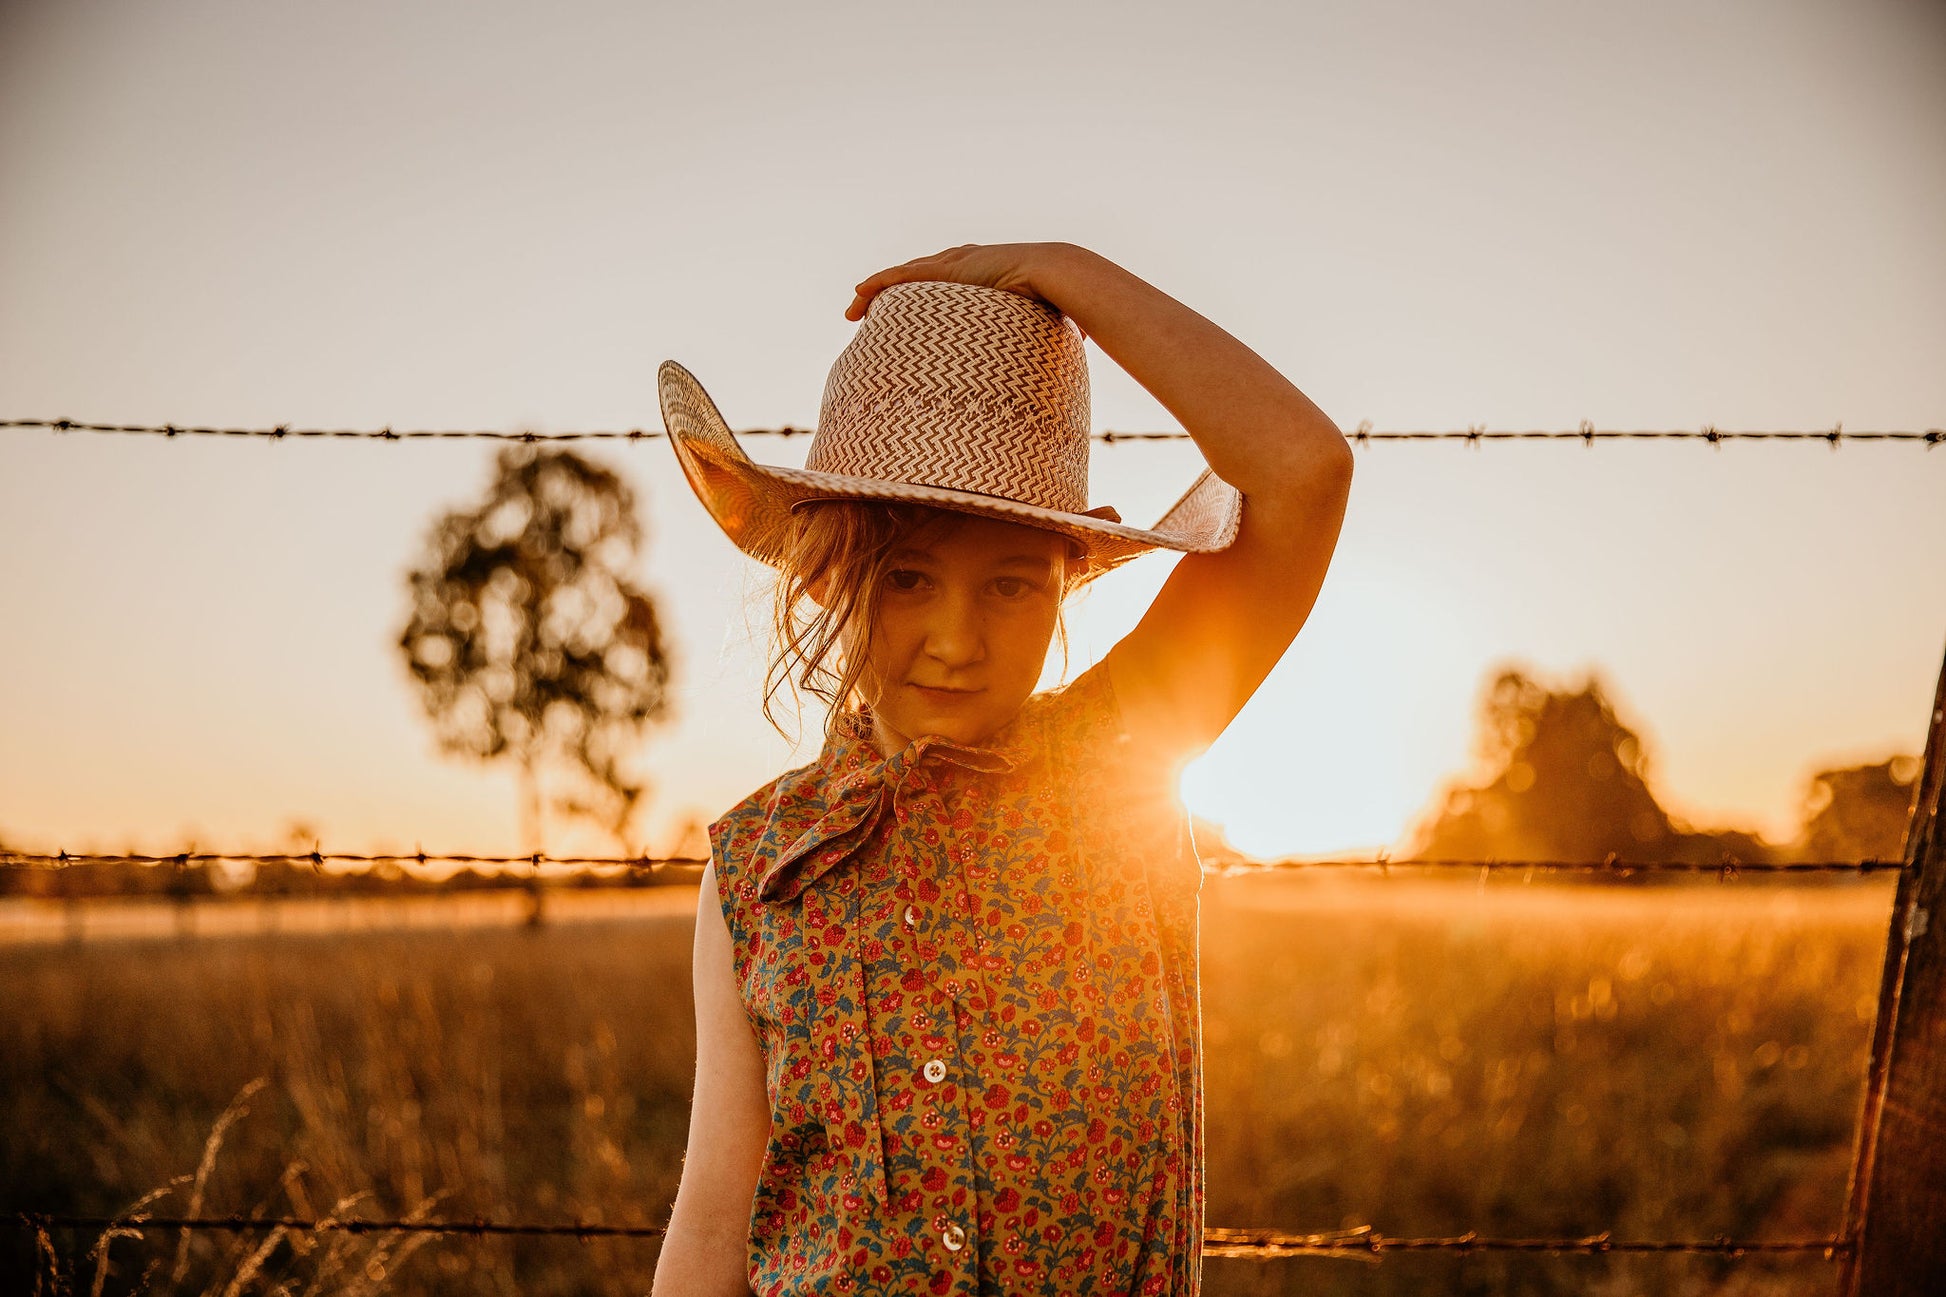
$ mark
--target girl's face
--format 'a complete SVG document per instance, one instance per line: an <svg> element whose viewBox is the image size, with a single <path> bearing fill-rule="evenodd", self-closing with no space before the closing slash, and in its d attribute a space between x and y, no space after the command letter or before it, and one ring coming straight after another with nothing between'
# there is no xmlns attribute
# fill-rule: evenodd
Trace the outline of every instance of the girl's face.
<svg viewBox="0 0 1946 1297"><path fill-rule="evenodd" d="M878 616L859 686L874 713L881 753L892 756L920 735L932 734L976 746L1008 722L1037 685L1058 620L1068 543L1057 533L969 514L948 536L909 541L894 551L878 596Z"/></svg>

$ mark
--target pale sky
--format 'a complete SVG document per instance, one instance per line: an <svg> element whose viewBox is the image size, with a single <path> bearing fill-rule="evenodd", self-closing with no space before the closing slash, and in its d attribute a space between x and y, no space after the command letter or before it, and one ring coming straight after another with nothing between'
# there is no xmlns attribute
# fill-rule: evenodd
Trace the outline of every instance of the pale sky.
<svg viewBox="0 0 1946 1297"><path fill-rule="evenodd" d="M812 426L854 283L880 267L963 242L1063 239L1094 248L1207 315L1272 361L1344 428L1498 428L1920 429L1946 426L1946 8L1922 1L1689 3L750 5L0 4L0 418L359 427L656 427L655 365L674 357L699 376L735 427ZM1919 749L1946 638L1946 452L1912 444L1377 444L1361 449L1340 550L1309 625L1235 725L1184 778L1189 804L1262 854L1393 845L1445 776L1466 768L1478 691L1497 662L1521 661L1562 686L1595 669L1648 742L1658 793L1693 821L1785 836L1811 769ZM434 516L484 488L491 444L209 442L0 431L0 840L17 849L275 849L299 819L331 850L517 851L513 776L439 757L393 646L405 613L403 576ZM657 442L588 450L634 482L649 537L640 573L676 633L679 718L643 744L654 800L636 835L651 850L816 751L783 743L759 716L763 572L720 537ZM1145 524L1194 476L1193 446L1096 446L1091 498ZM1073 613L1075 675L1133 625L1172 560L1156 554L1102 580ZM1168 428L1160 406L1091 348L1097 429ZM749 441L757 459L801 464L805 442ZM558 832L550 850L599 847L587 834Z"/></svg>

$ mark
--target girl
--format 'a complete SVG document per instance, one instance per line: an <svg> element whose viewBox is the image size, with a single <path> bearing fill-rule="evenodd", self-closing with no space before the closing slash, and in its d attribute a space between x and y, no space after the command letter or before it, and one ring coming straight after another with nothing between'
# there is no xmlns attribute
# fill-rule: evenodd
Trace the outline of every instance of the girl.
<svg viewBox="0 0 1946 1297"><path fill-rule="evenodd" d="M832 370L804 471L752 464L693 376L665 363L660 384L664 417L685 476L732 541L780 570L766 708L786 677L831 704L822 756L764 786L712 825L693 953L699 1062L687 1157L656 1275L656 1295L813 1293L1195 1294L1199 1289L1203 1186L1196 908L1201 872L1174 784L1181 764L1216 739L1276 663L1313 608L1341 527L1353 466L1348 444L1330 420L1272 367L1215 325L1109 261L1068 243L959 247L872 274L845 313L862 324ZM1153 529L1124 526L1112 508L1087 508L1088 398L1083 333L1155 395L1196 441L1211 467ZM1068 593L1101 572L1156 547L1185 552L1145 616L1099 663L1060 691L1034 693Z"/></svg>

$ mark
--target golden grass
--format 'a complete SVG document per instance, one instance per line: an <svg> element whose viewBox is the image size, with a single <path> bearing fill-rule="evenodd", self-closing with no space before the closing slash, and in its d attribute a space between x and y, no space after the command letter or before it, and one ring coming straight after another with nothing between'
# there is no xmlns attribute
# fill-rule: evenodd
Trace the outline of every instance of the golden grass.
<svg viewBox="0 0 1946 1297"><path fill-rule="evenodd" d="M1309 877L1212 880L1205 894L1204 952L1210 1224L1320 1230L1367 1224L1390 1236L1459 1233L1680 1238L1821 1236L1837 1231L1883 945L1889 883L1798 889L1751 883L1651 890L1344 882ZM11 1118L0 1132L0 1209L110 1213L180 1179L150 1211L176 1214L199 1192L205 1210L661 1223L679 1171L693 1056L686 921L671 917L542 928L0 946L13 1009L0 1018L0 1084ZM128 1292L150 1265L149 1292L434 1293L645 1293L653 1242L439 1238L411 1251L394 1239L221 1237L112 1238L106 1270L88 1256L94 1235L55 1234L52 1259L9 1241L8 1269L69 1275L78 1291ZM1825 1261L1389 1255L1382 1260L1210 1261L1209 1293L1806 1293L1829 1292L1835 1268ZM232 1100L258 1076L267 1082L224 1127L220 1156L205 1146Z"/></svg>

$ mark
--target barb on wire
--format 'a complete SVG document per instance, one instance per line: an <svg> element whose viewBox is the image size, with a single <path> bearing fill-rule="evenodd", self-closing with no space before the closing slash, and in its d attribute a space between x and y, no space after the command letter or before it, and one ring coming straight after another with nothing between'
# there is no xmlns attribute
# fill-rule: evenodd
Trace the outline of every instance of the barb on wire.
<svg viewBox="0 0 1946 1297"><path fill-rule="evenodd" d="M1784 875L1823 873L1897 873L1908 867L1902 859L1829 860L1776 862L1653 860L1625 860L1613 854L1599 860L1502 860L1471 858L1293 858L1264 860L1221 857L1209 866L1211 873L1235 875L1322 869L1376 869L1389 879L1395 870L1479 871L1483 877L1492 873L1582 873L1624 877L1650 873L1716 874L1726 882L1747 874ZM187 850L168 854L52 852L36 853L0 850L0 868L59 869L90 865L188 865L223 862L322 866L327 863L410 865L448 864L541 867L613 868L641 872L699 868L710 863L707 856L554 856L543 853L488 855L443 853L371 854L321 851L261 853Z"/></svg>
<svg viewBox="0 0 1946 1297"><path fill-rule="evenodd" d="M1851 1251L1855 1244L1839 1237L1797 1240L1742 1240L1721 1236L1706 1240L1616 1240L1607 1232L1579 1238L1501 1238L1471 1233L1446 1237L1392 1238L1366 1228L1321 1234L1218 1228L1204 1231L1204 1256L1268 1259L1279 1256L1447 1250L1600 1254L1611 1253L1706 1253L1741 1257L1749 1254L1818 1253L1828 1260ZM12 1218L28 1229L86 1229L252 1231L275 1229L362 1234L391 1233L486 1236L567 1236L584 1240L607 1237L658 1238L667 1233L665 1227L594 1224L580 1221L552 1224L485 1221L369 1220L325 1218L220 1216L166 1217L136 1214L114 1217L27 1213Z"/></svg>
<svg viewBox="0 0 1946 1297"><path fill-rule="evenodd" d="M289 439L353 439L387 441L481 439L532 443L595 440L637 441L666 439L665 430L640 428L549 432L492 430L304 428L281 424L268 428L165 424L160 425L102 423L63 419L0 419L0 428L158 436L166 438L199 437ZM1823 431L1724 430L1708 425L1692 430L1603 430L1584 420L1576 430L1490 430L1476 424L1460 431L1374 431L1369 421L1362 421L1346 438L1357 445L1383 441L1460 441L1477 446L1482 441L1523 440L1579 441L1588 446L1599 440L1692 440L1720 446L1722 442L1747 440L1825 442L1835 449L1847 441L1918 442L1929 448L1946 442L1946 429L1844 431L1841 423ZM1191 435L1180 430L1112 432L1093 433L1093 439L1107 444L1189 440ZM811 435L813 430L787 426L741 430L737 436L790 438Z"/></svg>

